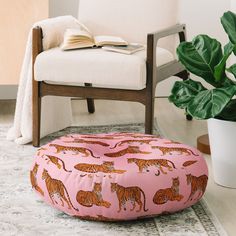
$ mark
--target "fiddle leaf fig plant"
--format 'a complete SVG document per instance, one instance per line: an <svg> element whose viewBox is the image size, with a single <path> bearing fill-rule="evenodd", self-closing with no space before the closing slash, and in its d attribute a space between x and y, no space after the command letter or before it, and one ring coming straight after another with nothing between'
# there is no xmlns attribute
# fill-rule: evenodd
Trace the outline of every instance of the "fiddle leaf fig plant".
<svg viewBox="0 0 236 236"><path fill-rule="evenodd" d="M168 100L173 103L178 107L186 110L187 113L198 119L218 118L223 120L236 121L236 100L232 98L236 95L236 68L236 64L227 67L227 63L229 58L232 54L236 55L236 14L232 12L228 11L221 18L221 22L225 31L228 35L229 41L223 48L220 42L216 39L212 38L207 35L198 35L190 42L182 42L177 49L177 53L179 60L186 69L186 70L199 77L211 85L212 89L208 89L203 86L201 82L196 81L189 78L188 80L175 82ZM233 79L229 78L229 74L232 74Z"/></svg>

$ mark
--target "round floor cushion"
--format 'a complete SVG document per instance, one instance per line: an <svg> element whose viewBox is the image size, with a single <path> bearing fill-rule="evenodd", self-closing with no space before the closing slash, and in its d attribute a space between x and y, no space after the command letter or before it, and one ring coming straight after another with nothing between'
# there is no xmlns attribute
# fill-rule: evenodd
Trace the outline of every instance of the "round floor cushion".
<svg viewBox="0 0 236 236"><path fill-rule="evenodd" d="M68 135L55 140L41 147L36 154L30 175L33 189L42 197L44 201L56 208L70 215L88 219L107 221L128 220L175 212L181 210L194 204L201 198L205 191L208 179L208 171L206 163L200 152L193 148L183 144L149 135L134 133L111 133L109 134L83 135L75 134Z"/></svg>

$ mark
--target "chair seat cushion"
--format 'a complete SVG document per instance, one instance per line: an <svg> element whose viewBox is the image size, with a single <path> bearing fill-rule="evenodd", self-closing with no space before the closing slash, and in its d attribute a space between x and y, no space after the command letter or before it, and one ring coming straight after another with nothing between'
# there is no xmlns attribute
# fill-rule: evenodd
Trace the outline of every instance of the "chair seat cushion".
<svg viewBox="0 0 236 236"><path fill-rule="evenodd" d="M41 53L37 56L35 64L35 79L38 81L48 81L46 82L69 84L74 83L80 85L84 85L84 83L91 83L95 86L102 87L111 88L132 89L137 90L145 88L146 82L146 51L142 51L129 55L111 52L100 49L84 49L67 51L63 51L59 48L54 48L49 50L48 50ZM168 50L161 48L157 48L157 65L160 66L174 60L173 55Z"/></svg>
<svg viewBox="0 0 236 236"><path fill-rule="evenodd" d="M165 139L161 139L155 136L135 133L112 133L108 134L86 135L73 134L62 137L41 147L35 156L30 174L33 189L42 197L45 202L58 209L70 215L88 219L107 221L128 220L153 216L179 211L194 204L201 198L205 191L208 178L208 172L206 163L199 151L186 145L175 142Z"/></svg>

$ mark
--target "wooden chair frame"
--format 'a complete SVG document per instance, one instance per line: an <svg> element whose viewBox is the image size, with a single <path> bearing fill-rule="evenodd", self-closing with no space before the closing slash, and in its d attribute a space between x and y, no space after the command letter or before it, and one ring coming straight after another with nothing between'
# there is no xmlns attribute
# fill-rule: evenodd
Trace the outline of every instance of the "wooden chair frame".
<svg viewBox="0 0 236 236"><path fill-rule="evenodd" d="M156 66L156 47L159 39L178 33L180 42L186 41L185 24L180 25L176 25L167 29L151 33L147 35L147 57L146 61L147 71L146 88L139 90L116 89L92 87L93 84L85 83L85 86L73 86L48 84L42 81L36 81L34 78L34 65L37 55L43 51L42 37L43 35L41 27L35 27L32 32L33 36L32 54L32 77L33 83L32 87L33 93L32 99L33 125L33 146L38 147L40 144L41 108L41 98L48 95L72 97L81 97L87 99L88 111L92 114L95 110L93 99L102 99L126 101L138 102L145 105L145 133L152 134L153 130L154 114L155 88L156 90L157 83L174 75L186 80L188 77L188 73L178 61L174 60L166 64L159 67ZM187 119L192 119L188 115Z"/></svg>

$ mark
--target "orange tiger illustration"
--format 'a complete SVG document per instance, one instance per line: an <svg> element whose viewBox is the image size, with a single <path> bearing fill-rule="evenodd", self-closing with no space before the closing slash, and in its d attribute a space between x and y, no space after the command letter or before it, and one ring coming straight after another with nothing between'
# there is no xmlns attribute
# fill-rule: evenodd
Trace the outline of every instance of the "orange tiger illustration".
<svg viewBox="0 0 236 236"><path fill-rule="evenodd" d="M153 198L153 203L159 205L164 204L169 201L181 201L183 198L183 196L179 194L179 186L180 182L178 177L176 178L172 178L172 186L170 188L162 189L158 190L155 194Z"/></svg>
<svg viewBox="0 0 236 236"><path fill-rule="evenodd" d="M124 187L116 183L111 183L111 190L112 192L116 192L119 203L119 207L118 214L122 209L123 206L125 211L126 209L126 202L130 200L133 206L133 208L129 211L133 211L134 210L136 206L136 202L137 202L139 206L139 210L135 211L138 212L139 212L143 209L145 212L149 210L147 209L145 209L146 199L144 191L140 188L136 186L134 187ZM142 194L144 198L144 203L142 203L141 196Z"/></svg>
<svg viewBox="0 0 236 236"><path fill-rule="evenodd" d="M65 146L54 144L49 144L50 147L55 147L57 151L55 152L58 153L63 152L64 154L68 151L70 151L74 152L74 155L78 155L79 153L84 154L84 157L88 157L90 155L95 158L101 158L99 157L94 156L93 152L89 149L82 147Z"/></svg>
<svg viewBox="0 0 236 236"><path fill-rule="evenodd" d="M142 173L144 169L148 172L149 172L148 167L153 166L155 166L159 168L158 171L159 172L155 175L159 176L161 170L161 173L166 174L168 173L164 171L163 168L164 167L168 168L169 171L173 171L173 169L177 169L176 168L173 162L169 160L165 159L149 159L149 160L133 158L128 158L127 161L129 163L135 163L138 167L140 172Z"/></svg>
<svg viewBox="0 0 236 236"><path fill-rule="evenodd" d="M191 191L188 200L184 203L186 203L190 200L191 201L193 200L193 196L194 196L197 191L198 193L196 199L200 198L204 194L207 184L208 180L208 176L206 175L202 175L198 177L194 176L190 174L187 174L186 176L188 185L191 184Z"/></svg>
<svg viewBox="0 0 236 236"><path fill-rule="evenodd" d="M85 191L81 190L77 193L76 198L77 202L83 206L88 207L92 207L93 205L100 206L108 208L111 206L111 203L107 202L109 201L104 201L102 197L102 184L100 183L95 183L92 191Z"/></svg>
<svg viewBox="0 0 236 236"><path fill-rule="evenodd" d="M137 143L142 144L149 144L154 141L157 141L154 139L145 139L147 140L142 139L138 139L134 140L135 139L131 140L124 140L117 143L116 143L114 147L113 147L109 149L113 149L119 146L123 146L121 145L125 144Z"/></svg>
<svg viewBox="0 0 236 236"><path fill-rule="evenodd" d="M192 155L197 156L198 156L197 154L193 153L194 152L190 149L185 148L181 147L166 147L156 146L152 146L153 149L158 149L162 152L162 156L163 155L169 154L172 155L172 152L179 152L180 154L184 154L184 153L188 155L194 154Z"/></svg>
<svg viewBox="0 0 236 236"><path fill-rule="evenodd" d="M99 141L95 141L80 139L75 138L73 141L63 141L66 143L83 143L87 144L98 145L102 146L107 147L110 145L104 142Z"/></svg>
<svg viewBox="0 0 236 236"><path fill-rule="evenodd" d="M44 192L43 191L38 185L37 180L37 176L39 165L36 163L34 166L32 171L30 171L30 177L32 188L33 188L37 191L43 196L44 196Z"/></svg>
<svg viewBox="0 0 236 236"><path fill-rule="evenodd" d="M116 173L121 174L126 172L126 170L116 170L114 167L114 162L106 161L102 163L104 164L99 165L97 164L92 164L80 163L74 166L74 168L80 171L91 173L103 172L104 173Z"/></svg>
<svg viewBox="0 0 236 236"><path fill-rule="evenodd" d="M65 167L65 164L63 160L57 157L49 155L43 155L47 157L46 158L45 160L48 160L47 164L49 164L49 162L50 162L57 166L58 170L59 169L63 168L64 171L68 172L72 172L71 170L67 170ZM60 163L61 161L61 165Z"/></svg>
<svg viewBox="0 0 236 236"><path fill-rule="evenodd" d="M55 195L59 197L60 198L62 207L64 207L64 200L67 204L69 209L73 208L74 210L78 211L78 209L74 208L74 207L71 202L70 197L67 190L62 182L62 181L55 179L51 178L51 177L46 169L44 169L42 175L42 179L45 180L46 185L49 196L53 204L57 203L54 199L54 197Z"/></svg>
<svg viewBox="0 0 236 236"><path fill-rule="evenodd" d="M183 167L186 167L194 164L198 161L195 160L193 161L187 161L183 163Z"/></svg>
<svg viewBox="0 0 236 236"><path fill-rule="evenodd" d="M128 148L121 150L117 152L111 153L109 153L103 154L108 157L114 157L112 158L118 157L125 156L123 155L130 154L149 154L152 152L145 152L140 150L138 146L129 146Z"/></svg>
<svg viewBox="0 0 236 236"><path fill-rule="evenodd" d="M41 151L47 150L48 149L42 147L38 149L37 152L37 156L41 156Z"/></svg>

